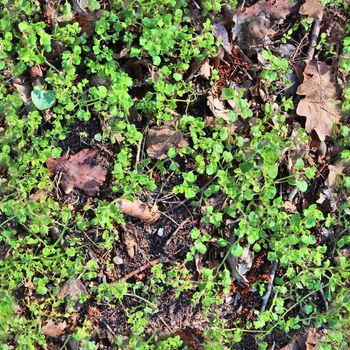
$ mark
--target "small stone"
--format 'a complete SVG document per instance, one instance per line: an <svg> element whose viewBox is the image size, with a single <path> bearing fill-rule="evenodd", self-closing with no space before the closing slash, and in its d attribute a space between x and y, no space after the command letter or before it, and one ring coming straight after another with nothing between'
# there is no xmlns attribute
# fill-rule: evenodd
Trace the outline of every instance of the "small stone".
<svg viewBox="0 0 350 350"><path fill-rule="evenodd" d="M124 263L122 258L118 257L120 256L116 256L113 258L113 262L117 265L120 265Z"/></svg>
<svg viewBox="0 0 350 350"><path fill-rule="evenodd" d="M163 228L159 228L157 232L157 234L159 237L163 237L164 233L164 229Z"/></svg>

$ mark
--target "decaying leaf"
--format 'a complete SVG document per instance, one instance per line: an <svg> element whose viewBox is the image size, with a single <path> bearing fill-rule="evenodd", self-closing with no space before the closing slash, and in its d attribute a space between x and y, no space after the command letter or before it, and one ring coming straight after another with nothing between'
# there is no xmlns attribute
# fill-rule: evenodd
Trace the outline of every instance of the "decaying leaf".
<svg viewBox="0 0 350 350"><path fill-rule="evenodd" d="M249 283L246 277L245 276L250 270L252 266L254 257L254 252L251 251L249 245L247 245L243 247L243 252L240 257L236 257L231 254L228 255L228 259L227 260L229 264L232 276L240 283L243 284L247 284Z"/></svg>
<svg viewBox="0 0 350 350"><path fill-rule="evenodd" d="M297 94L306 97L299 102L296 113L307 118L305 128L308 133L315 130L321 141L324 141L326 137L331 135L333 124L340 120L340 116L336 98L336 86L332 80L330 67L323 62L319 62L314 59L305 67L304 74L304 82L297 88Z"/></svg>
<svg viewBox="0 0 350 350"><path fill-rule="evenodd" d="M57 324L55 324L52 320L48 320L46 324L41 328L41 333L44 335L49 336L55 338L59 338L63 333L64 335L64 331L67 327L67 323L64 321Z"/></svg>
<svg viewBox="0 0 350 350"><path fill-rule="evenodd" d="M64 283L59 292L58 295L61 298L68 296L75 302L79 300L79 296L82 294L83 295L87 295L87 291L84 285L80 280L76 279L75 279L68 282Z"/></svg>
<svg viewBox="0 0 350 350"><path fill-rule="evenodd" d="M235 24L232 30L233 40L235 39L240 48L246 51L248 56L250 56L255 53L254 47L269 41L269 37L273 36L276 32L274 27L280 22L282 21L291 13L293 5L289 0L268 0L264 2L256 2L256 4L246 8L239 8L233 18Z"/></svg>
<svg viewBox="0 0 350 350"><path fill-rule="evenodd" d="M321 0L305 0L304 4L300 7L299 13L307 16L312 17L315 19L321 20L323 16L323 10L324 8L320 1Z"/></svg>
<svg viewBox="0 0 350 350"><path fill-rule="evenodd" d="M125 244L127 252L129 256L129 257L133 259L135 255L137 247L137 241L135 233L132 229L128 229L127 226L124 231L122 236L124 244Z"/></svg>
<svg viewBox="0 0 350 350"><path fill-rule="evenodd" d="M94 195L99 191L99 187L105 179L107 171L99 165L92 165L92 163L95 159L97 155L97 151L93 149L84 149L76 154L69 157L63 156L57 159L49 158L47 159L46 164L48 169L51 174L62 173L61 186L63 190L66 194L70 193L75 188L81 189L90 196Z"/></svg>
<svg viewBox="0 0 350 350"><path fill-rule="evenodd" d="M317 201L318 204L322 204L327 200L329 201L330 207L334 210L336 210L338 202L336 193L334 193L334 186L335 188L337 182L337 178L341 175L344 169L343 165L339 163L336 163L336 164L328 166L329 172L329 174L325 182L325 187L320 195L319 199Z"/></svg>
<svg viewBox="0 0 350 350"><path fill-rule="evenodd" d="M153 159L157 159L162 160L167 158L167 152L171 147L175 147L176 149L180 149L187 146L188 144L184 137L183 133L180 131L174 130L168 126L163 126L161 127L157 127L151 128L148 132L146 144L146 150L149 157Z"/></svg>
<svg viewBox="0 0 350 350"><path fill-rule="evenodd" d="M212 73L212 67L207 59L200 67L198 71L197 76L202 76L207 79L209 79L211 77Z"/></svg>
<svg viewBox="0 0 350 350"><path fill-rule="evenodd" d="M312 327L310 328L309 328L306 334L297 336L297 340L290 344L289 344L279 350L315 350L319 348L319 343L324 341L325 339L325 334L328 330L318 330Z"/></svg>
<svg viewBox="0 0 350 350"><path fill-rule="evenodd" d="M137 218L143 221L148 222L152 222L158 219L159 215L158 210L156 210L153 212L149 209L147 205L139 200L133 201L128 200L123 198L121 198L116 201L116 205L120 210L123 213Z"/></svg>
<svg viewBox="0 0 350 350"><path fill-rule="evenodd" d="M217 22L213 24L213 28L212 30L213 34L216 39L221 41L224 49L228 55L231 55L232 53L232 47L230 41L229 43L229 39L227 31L225 27L222 23L218 22Z"/></svg>
<svg viewBox="0 0 350 350"><path fill-rule="evenodd" d="M208 106L212 112L215 117L221 118L225 120L225 121L229 121L229 110L227 109L226 108L223 101L222 101L218 98L211 95L210 94L207 98L207 102Z"/></svg>
<svg viewBox="0 0 350 350"><path fill-rule="evenodd" d="M31 100L31 87L29 81L28 82L24 76L20 76L18 77L13 79L13 84L16 89L18 92L22 101L23 101L24 105L27 106L30 104Z"/></svg>

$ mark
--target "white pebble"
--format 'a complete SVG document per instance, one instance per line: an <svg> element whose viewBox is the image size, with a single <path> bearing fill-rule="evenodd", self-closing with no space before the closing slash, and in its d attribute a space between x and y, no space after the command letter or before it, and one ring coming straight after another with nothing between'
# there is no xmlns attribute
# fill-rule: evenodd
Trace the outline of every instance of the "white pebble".
<svg viewBox="0 0 350 350"><path fill-rule="evenodd" d="M116 256L113 258L113 262L117 265L119 265L123 264L123 259L118 256Z"/></svg>
<svg viewBox="0 0 350 350"><path fill-rule="evenodd" d="M159 228L157 232L157 234L159 237L163 237L164 233L164 229L163 228Z"/></svg>

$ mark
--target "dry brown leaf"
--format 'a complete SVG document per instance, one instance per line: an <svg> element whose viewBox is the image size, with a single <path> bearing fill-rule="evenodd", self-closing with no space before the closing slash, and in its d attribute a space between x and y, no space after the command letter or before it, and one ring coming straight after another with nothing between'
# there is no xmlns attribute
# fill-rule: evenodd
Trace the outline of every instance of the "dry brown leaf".
<svg viewBox="0 0 350 350"><path fill-rule="evenodd" d="M146 222L152 222L159 218L159 214L157 209L153 212L149 209L147 205L139 200L133 201L128 200L123 198L121 198L116 201L116 205L120 210L123 213L137 218Z"/></svg>
<svg viewBox="0 0 350 350"><path fill-rule="evenodd" d="M201 66L199 70L198 71L197 76L202 76L207 79L209 79L211 77L212 73L212 67L207 59Z"/></svg>
<svg viewBox="0 0 350 350"><path fill-rule="evenodd" d="M81 189L90 196L94 195L99 191L99 187L105 179L107 171L99 165L92 165L92 163L95 159L97 155L97 151L93 149L84 149L76 154L69 157L64 156L57 159L49 158L47 159L46 164L48 169L51 174L62 173L61 186L63 190L66 194L70 193L75 188Z"/></svg>
<svg viewBox="0 0 350 350"><path fill-rule="evenodd" d="M323 62L319 62L314 59L305 67L304 74L304 82L297 88L297 94L305 96L299 103L296 111L298 115L306 117L306 123L305 128L307 132L316 131L321 141L324 141L326 137L331 135L333 124L340 120L340 116L336 100L336 87L332 80L330 67Z"/></svg>
<svg viewBox="0 0 350 350"><path fill-rule="evenodd" d="M304 4L300 7L299 13L307 16L312 17L315 19L321 20L323 16L323 10L324 8L320 1L321 0L305 0Z"/></svg>
<svg viewBox="0 0 350 350"><path fill-rule="evenodd" d="M58 295L61 298L68 296L73 300L71 301L77 302L79 301L79 297L82 293L82 295L86 295L88 293L85 287L81 281L77 279L74 279L74 280L64 283L59 292Z"/></svg>
<svg viewBox="0 0 350 350"><path fill-rule="evenodd" d="M122 235L123 241L126 247L127 252L129 256L129 257L133 259L135 255L137 247L136 235L135 234L133 231L126 228Z"/></svg>
<svg viewBox="0 0 350 350"><path fill-rule="evenodd" d="M248 273L252 266L254 257L254 252L251 251L249 245L244 246L244 247L242 255L240 257L236 257L230 254L228 256L227 260L229 264L231 272L231 273L235 280L242 284L248 284L249 282L245 276Z"/></svg>
<svg viewBox="0 0 350 350"><path fill-rule="evenodd" d="M233 18L235 24L232 30L233 40L235 39L240 48L246 51L248 56L250 56L256 52L255 46L268 42L270 37L276 34L276 25L287 17L291 13L293 6L289 0L268 0L263 3L259 2L249 7L240 7L236 12Z"/></svg>
<svg viewBox="0 0 350 350"><path fill-rule="evenodd" d="M46 325L41 328L41 333L44 335L49 336L55 338L59 338L64 332L64 331L67 327L67 323L64 321L57 324L55 324L52 320L48 320L46 324Z"/></svg>
<svg viewBox="0 0 350 350"><path fill-rule="evenodd" d="M163 126L159 128L157 127L152 128L148 131L146 145L146 149L147 153L150 158L155 159L163 160L167 158L167 152L171 147L175 147L176 149L180 149L187 146L188 144L184 137L183 133L180 131L174 130L167 126Z"/></svg>
<svg viewBox="0 0 350 350"><path fill-rule="evenodd" d="M211 95L210 94L207 98L207 102L208 106L212 112L215 117L221 118L225 120L225 121L229 121L229 110L227 109L226 108L223 102L218 98Z"/></svg>

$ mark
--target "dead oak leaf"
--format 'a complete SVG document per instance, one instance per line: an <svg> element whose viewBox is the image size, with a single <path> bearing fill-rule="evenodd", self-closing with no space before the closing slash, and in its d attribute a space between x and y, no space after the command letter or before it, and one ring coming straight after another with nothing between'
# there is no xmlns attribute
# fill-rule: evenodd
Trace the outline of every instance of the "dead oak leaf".
<svg viewBox="0 0 350 350"><path fill-rule="evenodd" d="M55 324L52 320L48 320L46 324L41 328L41 333L44 335L55 338L59 338L63 333L64 335L64 331L67 327L67 323L64 321L57 324Z"/></svg>
<svg viewBox="0 0 350 350"><path fill-rule="evenodd" d="M302 6L300 8L299 13L313 18L316 19L321 20L323 16L323 10L324 8L320 1L321 0L306 0Z"/></svg>
<svg viewBox="0 0 350 350"><path fill-rule="evenodd" d="M155 159L163 160L167 158L167 152L171 147L175 147L176 149L180 149L187 146L188 144L184 137L183 133L180 131L174 130L167 126L163 126L161 127L156 127L152 128L148 131L146 143L146 149L147 153L150 158Z"/></svg>
<svg viewBox="0 0 350 350"><path fill-rule="evenodd" d="M319 62L314 59L305 67L304 74L304 82L297 88L297 94L306 97L299 102L296 113L307 118L305 128L307 132L316 131L321 141L324 141L326 137L331 135L333 124L339 121L340 117L339 110L336 101L336 87L332 80L331 72L329 66L322 62Z"/></svg>
<svg viewBox="0 0 350 350"><path fill-rule="evenodd" d="M74 187L80 189L90 196L94 195L99 191L99 187L105 179L107 171L99 165L92 165L92 163L95 159L97 155L97 151L93 149L84 149L76 154L69 157L64 156L57 159L49 158L47 159L46 164L48 169L51 174L62 173L61 186L64 192L67 194L71 192Z"/></svg>

